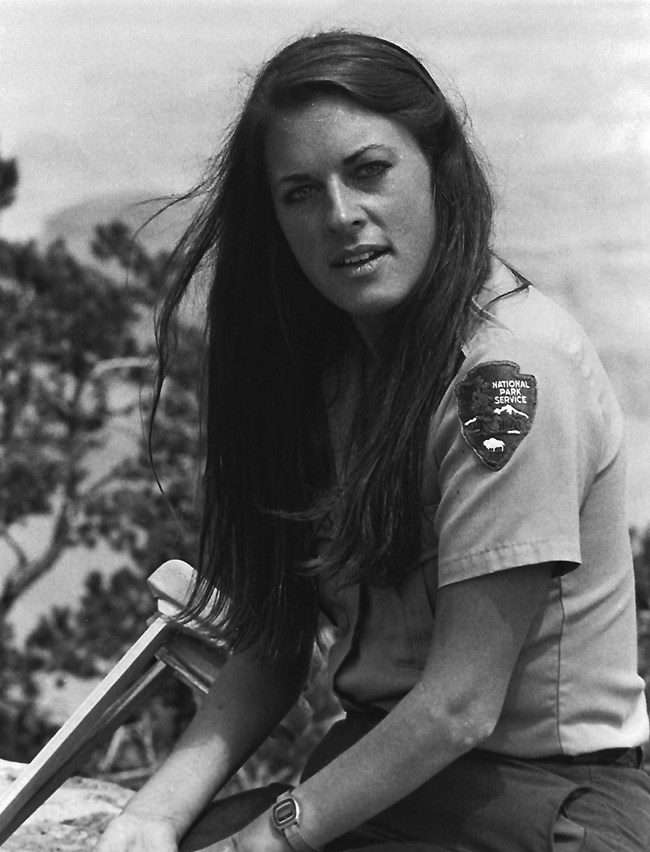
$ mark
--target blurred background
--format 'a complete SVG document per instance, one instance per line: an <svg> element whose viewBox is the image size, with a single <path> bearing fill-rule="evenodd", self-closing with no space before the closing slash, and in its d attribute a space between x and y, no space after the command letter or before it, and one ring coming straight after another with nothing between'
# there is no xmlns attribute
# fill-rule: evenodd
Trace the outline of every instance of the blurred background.
<svg viewBox="0 0 650 852"><path fill-rule="evenodd" d="M160 426L160 469L169 500L184 525L177 524L151 482L140 423L152 343L152 309L159 295L161 265L190 212L179 205L132 240L135 231L157 206L151 199L181 194L197 182L242 101L256 67L283 43L302 33L337 26L363 29L399 42L420 57L470 120L476 144L488 161L499 206L495 242L499 251L579 319L596 345L623 405L629 442L628 509L636 561L642 660L646 672L650 576L650 7L646 0L355 0L1 0L0 9L0 520L0 757L25 761L141 628L150 605L142 578L167 556L193 557L192 461L196 453L195 402L187 390L192 372L192 329L188 329ZM88 770L134 784L157 762L191 709L191 699L171 691L89 764ZM255 779L290 772L276 753L261 757L248 774ZM324 724L335 709L324 691L316 697L317 719Z"/></svg>

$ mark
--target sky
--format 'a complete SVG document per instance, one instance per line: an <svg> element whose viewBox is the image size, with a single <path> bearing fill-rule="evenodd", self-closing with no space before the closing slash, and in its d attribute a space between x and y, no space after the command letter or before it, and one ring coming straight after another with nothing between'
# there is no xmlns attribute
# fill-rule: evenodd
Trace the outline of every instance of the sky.
<svg viewBox="0 0 650 852"><path fill-rule="evenodd" d="M524 273L575 313L592 337L611 375L625 411L632 452L629 500L632 519L642 525L650 521L650 197L650 1L631 0L253 0L0 0L0 155L17 157L21 178L16 204L0 215L0 236L21 240L51 232L53 218L71 206L114 197L134 199L184 191L194 184L236 113L256 68L285 42L307 31L338 26L361 29L396 40L422 58L460 109L469 112L473 137L489 162L498 205L496 243ZM27 606L70 596L79 585L78 573L65 569L54 588L37 589ZM93 557L86 567L96 567L101 555Z"/></svg>
<svg viewBox="0 0 650 852"><path fill-rule="evenodd" d="M621 92L616 108L621 114L616 138L603 137L603 129L588 122L573 128L573 136L538 141L527 136L522 88L528 90L530 111L570 110L559 56L590 48L577 70L592 78L596 86L621 59L605 36L610 28L630 37L627 52L648 55L648 3L626 2L519 0L460 2L453 0L356 0L355 4L338 0L45 0L0 0L0 153L18 157L22 177L19 200L0 221L1 232L10 237L29 237L37 233L45 217L58 209L95 195L130 192L178 192L195 182L241 99L252 71L284 41L308 29L344 25L367 29L397 40L424 58L452 89L458 88L467 103L479 137L500 169L506 191L513 175L525 172L527 148L537 158L540 142L570 152L573 145L599 150L633 143L650 154L650 127L638 127L641 107L647 119L649 93L640 82ZM507 109L517 100L522 124L511 138L504 138L493 108ZM545 47L552 39L555 63L549 76ZM636 10L634 14L615 14L614 8ZM598 97L593 97L593 118L597 119Z"/></svg>

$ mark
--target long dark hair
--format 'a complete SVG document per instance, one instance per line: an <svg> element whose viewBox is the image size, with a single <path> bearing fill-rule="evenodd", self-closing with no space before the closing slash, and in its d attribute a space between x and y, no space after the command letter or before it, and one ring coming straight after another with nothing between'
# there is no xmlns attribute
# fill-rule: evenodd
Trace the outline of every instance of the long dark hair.
<svg viewBox="0 0 650 852"><path fill-rule="evenodd" d="M159 397L170 351L174 315L196 273L210 277L206 329L203 514L195 609L216 589L212 610L220 632L233 648L243 649L258 641L268 655L289 654L315 633L317 574L337 570L351 580L397 585L416 562L420 543L422 456L430 419L458 365L460 346L470 320L470 302L489 275L492 198L484 172L466 137L461 121L421 63L399 46L378 37L335 30L303 38L288 45L263 66L203 185L204 204L174 255L175 280L159 316ZM335 483L326 429L326 407L321 388L324 371L335 366L352 333L349 318L320 295L301 272L276 221L263 158L265 128L278 111L307 102L320 93L338 94L400 123L412 133L431 166L435 194L436 238L425 274L404 303L394 312L381 344L380 362L374 366L348 442L356 447L355 459L342 482ZM337 505L340 521L333 544L316 558L311 549L314 531Z"/></svg>

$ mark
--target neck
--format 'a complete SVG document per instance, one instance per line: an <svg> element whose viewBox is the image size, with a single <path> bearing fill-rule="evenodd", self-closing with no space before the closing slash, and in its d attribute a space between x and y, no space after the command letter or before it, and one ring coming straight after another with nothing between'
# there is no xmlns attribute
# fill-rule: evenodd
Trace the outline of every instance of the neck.
<svg viewBox="0 0 650 852"><path fill-rule="evenodd" d="M385 319L380 316L372 316L368 317L353 317L352 321L361 339L366 346L374 361L379 360L380 341L385 329Z"/></svg>

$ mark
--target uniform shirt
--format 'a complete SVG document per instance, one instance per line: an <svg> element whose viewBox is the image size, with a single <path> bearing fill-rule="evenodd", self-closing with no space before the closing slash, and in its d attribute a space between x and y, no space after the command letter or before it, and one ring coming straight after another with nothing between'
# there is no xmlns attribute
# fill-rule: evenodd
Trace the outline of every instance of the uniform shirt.
<svg viewBox="0 0 650 852"><path fill-rule="evenodd" d="M500 264L476 304L476 324L463 349L465 359L433 417L425 458L423 487L424 507L421 559L398 589L379 589L365 585L346 586L334 577L321 585L322 607L333 623L335 639L329 661L334 687L344 707L373 706L389 710L417 683L430 646L437 590L445 585L527 564L554 562L558 565L518 657L498 725L482 748L523 757L581 753L644 743L649 734L643 682L637 673L634 579L625 507L625 469L622 416L610 384L594 350L578 324L533 287L513 293L518 281Z"/></svg>

